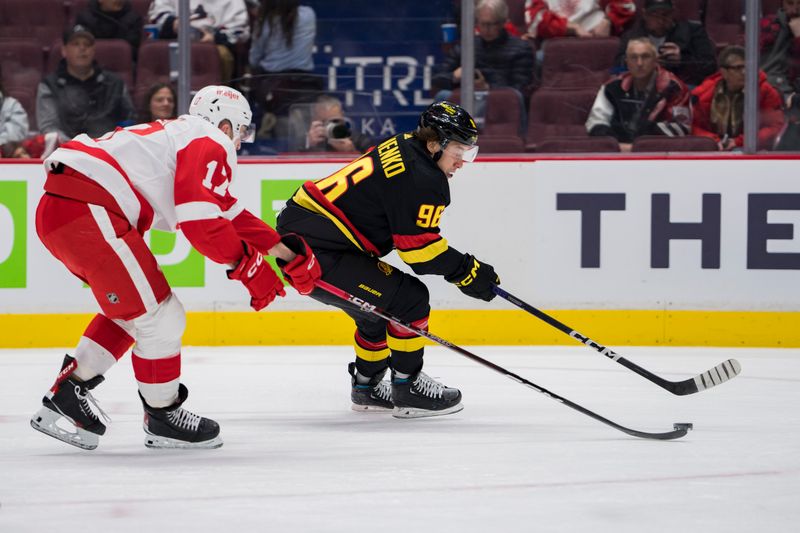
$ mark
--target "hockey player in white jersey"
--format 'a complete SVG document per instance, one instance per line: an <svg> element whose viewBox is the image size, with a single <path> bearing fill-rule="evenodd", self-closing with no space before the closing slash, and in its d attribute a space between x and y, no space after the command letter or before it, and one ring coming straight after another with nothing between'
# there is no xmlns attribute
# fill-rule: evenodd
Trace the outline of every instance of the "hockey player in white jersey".
<svg viewBox="0 0 800 533"><path fill-rule="evenodd" d="M273 229L241 206L228 190L237 173L236 151L249 134L252 114L248 102L237 90L222 86L211 86L201 89L190 103L189 114L167 121L158 121L115 130L95 140L83 134L64 144L44 161L47 178L36 215L37 234L50 253L90 287L101 310L86 328L72 357L67 355L53 387L44 395L42 408L30 420L35 429L80 448L95 449L106 428L94 409L107 421L90 392L103 381L103 374L133 346L132 363L144 411L145 445L149 447L212 448L222 446L218 423L182 408L189 392L180 381L181 339L185 325L185 310L171 289L142 236L149 227L167 231L181 230L198 252L216 262L229 265L228 278L242 282L251 295L251 305L257 312L285 293L282 282L261 254L269 254L289 263L283 269L289 282L301 293L310 293L320 271L310 249L299 236L279 236Z"/></svg>

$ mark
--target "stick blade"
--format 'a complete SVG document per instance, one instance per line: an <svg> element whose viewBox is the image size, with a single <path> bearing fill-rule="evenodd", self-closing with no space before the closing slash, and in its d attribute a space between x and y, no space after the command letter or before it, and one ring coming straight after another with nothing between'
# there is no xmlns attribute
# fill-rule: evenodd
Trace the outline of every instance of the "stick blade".
<svg viewBox="0 0 800 533"><path fill-rule="evenodd" d="M742 369L740 363L735 359L729 359L711 369L695 377L693 380L697 388L696 392L708 389L726 382L740 374Z"/></svg>

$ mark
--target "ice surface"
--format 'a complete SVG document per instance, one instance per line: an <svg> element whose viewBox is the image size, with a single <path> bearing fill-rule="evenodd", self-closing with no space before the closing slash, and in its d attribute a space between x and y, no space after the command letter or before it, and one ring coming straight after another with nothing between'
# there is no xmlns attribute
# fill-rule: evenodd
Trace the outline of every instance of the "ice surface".
<svg viewBox="0 0 800 533"><path fill-rule="evenodd" d="M128 357L109 372L94 394L114 420L95 451L81 451L32 430L28 422L57 372L64 352L57 350L0 350L0 533L45 532L225 532L431 531L642 532L795 532L800 522L800 350L661 348L619 348L623 356L672 381L691 377L733 356L741 362L744 372L730 383L687 397L676 397L585 347L474 347L472 351L607 418L631 428L657 432L671 430L674 422L694 422L695 430L676 442L649 441L632 438L441 347L428 348L425 371L464 392L464 411L440 418L401 420L382 414L352 412L349 407L348 347L270 347L184 348L183 379L191 391L185 407L221 422L224 447L201 451L149 450L142 445L141 410Z"/></svg>

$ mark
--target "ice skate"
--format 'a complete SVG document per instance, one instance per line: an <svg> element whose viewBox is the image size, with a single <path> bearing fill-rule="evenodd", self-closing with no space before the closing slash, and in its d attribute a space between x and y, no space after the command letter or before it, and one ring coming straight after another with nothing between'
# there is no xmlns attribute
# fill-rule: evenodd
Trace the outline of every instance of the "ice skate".
<svg viewBox="0 0 800 533"><path fill-rule="evenodd" d="M464 409L461 403L461 393L458 389L447 387L420 371L416 374L404 379L393 377L391 386L392 390L392 401L394 405L393 416L397 418L414 418L438 416L455 413Z"/></svg>
<svg viewBox="0 0 800 533"><path fill-rule="evenodd" d="M145 445L149 448L201 448L205 449L222 447L223 441L219 435L220 429L218 423L212 420L195 414L181 407L188 396L188 389L181 383L179 389L179 397L173 405L163 408L154 408L149 406L140 394L145 412L143 428L146 434Z"/></svg>
<svg viewBox="0 0 800 533"><path fill-rule="evenodd" d="M98 446L99 436L105 433L106 427L93 410L90 402L96 407L105 421L109 420L89 391L93 389L105 379L99 375L85 382L81 382L72 376L77 364L75 358L66 355L56 382L44 397L42 401L43 406L31 419L30 423L33 428L52 437L82 449L93 450Z"/></svg>
<svg viewBox="0 0 800 533"><path fill-rule="evenodd" d="M385 370L373 376L367 384L357 384L356 379L356 364L351 362L348 366L348 371L352 377L351 382L351 398L352 404L351 409L356 411L375 412L387 412L393 409L394 405L391 400L391 386L389 382L382 379L385 374Z"/></svg>

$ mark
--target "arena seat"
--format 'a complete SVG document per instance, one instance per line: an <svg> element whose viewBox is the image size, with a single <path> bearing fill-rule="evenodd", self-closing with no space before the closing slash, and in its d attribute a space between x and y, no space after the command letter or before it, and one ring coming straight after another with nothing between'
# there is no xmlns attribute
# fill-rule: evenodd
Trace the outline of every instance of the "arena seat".
<svg viewBox="0 0 800 533"><path fill-rule="evenodd" d="M64 5L50 0L3 0L0 4L0 39L32 39L38 42L42 47L49 47L54 40L62 37L66 24L66 18Z"/></svg>
<svg viewBox="0 0 800 533"><path fill-rule="evenodd" d="M527 131L525 142L527 151L537 150L537 144L554 137L573 136L587 136L585 123L597 93L597 89L586 89L570 91L547 89L542 89L533 94L530 101Z"/></svg>
<svg viewBox="0 0 800 533"><path fill-rule="evenodd" d="M479 143L482 153L519 153L524 151L524 143L521 137L523 124L524 110L522 104L520 93L513 88L499 87L490 90L487 99L483 126L480 130ZM455 102L460 104L460 91L456 89L450 97Z"/></svg>
<svg viewBox="0 0 800 533"><path fill-rule="evenodd" d="M620 151L619 143L615 138L607 136L597 137L554 137L543 141L536 146L536 153L611 153Z"/></svg>
<svg viewBox="0 0 800 533"><path fill-rule="evenodd" d="M141 103L140 99L154 83L175 81L171 79L170 56L170 43L175 41L161 40L148 40L143 43L139 50L136 74L136 84L134 102L138 109ZM221 67L220 58L216 46L212 43L202 43L194 42L191 47L191 90L197 90L207 85L221 83Z"/></svg>
<svg viewBox="0 0 800 533"><path fill-rule="evenodd" d="M89 0L65 0L65 4L66 8L68 24L74 23L77 14L84 10L89 5Z"/></svg>
<svg viewBox="0 0 800 533"><path fill-rule="evenodd" d="M718 151L717 143L712 138L701 136L686 136L674 137L651 135L645 135L635 139L632 146L632 152L685 152L708 151Z"/></svg>
<svg viewBox="0 0 800 533"><path fill-rule="evenodd" d="M541 88L573 89L599 86L611 77L611 72L619 46L619 39L615 37L607 38L587 38L583 39L569 38L559 38L546 40L543 47L543 55Z"/></svg>
<svg viewBox="0 0 800 533"><path fill-rule="evenodd" d="M743 20L744 11L742 2L738 1L724 0L707 0L705 15L705 25L710 38L714 41L718 49L731 44L743 44L744 35Z"/></svg>
<svg viewBox="0 0 800 533"><path fill-rule="evenodd" d="M43 76L44 49L37 41L29 39L21 39L19 40L0 40L0 64L2 68L4 85L9 86L31 86L35 88Z"/></svg>

